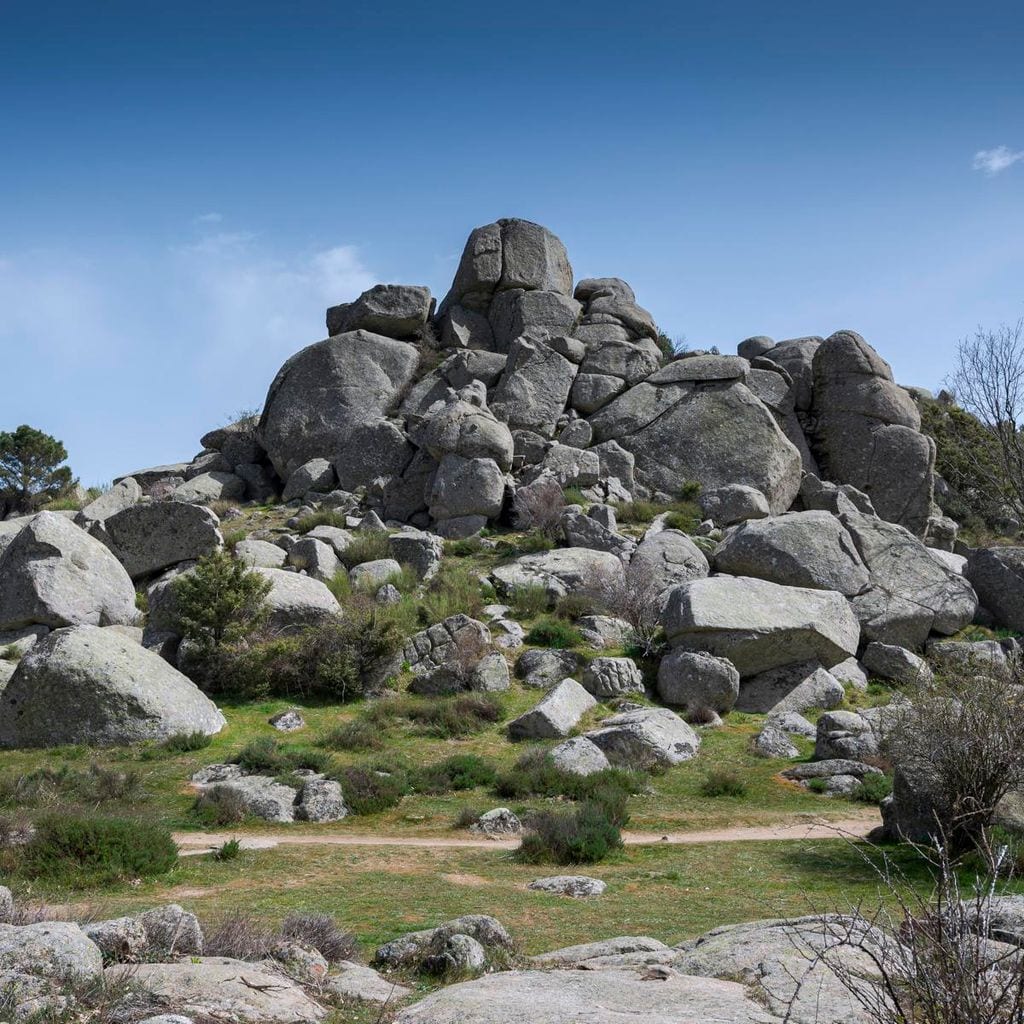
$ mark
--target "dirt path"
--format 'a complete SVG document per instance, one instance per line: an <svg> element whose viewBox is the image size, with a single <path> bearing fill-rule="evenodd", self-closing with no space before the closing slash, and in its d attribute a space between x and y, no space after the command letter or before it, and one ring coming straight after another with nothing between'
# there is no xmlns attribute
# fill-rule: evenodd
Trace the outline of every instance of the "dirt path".
<svg viewBox="0 0 1024 1024"><path fill-rule="evenodd" d="M442 849L478 848L495 849L514 849L518 844L518 839L503 839L399 836L375 834L306 834L263 836L248 836L226 833L179 833L174 836L183 856L201 855L236 837L244 849L257 850L287 845L363 847L406 847ZM790 841L844 838L851 839L863 838L880 823L877 812L867 812L863 815L834 821L806 820L762 826L738 826L712 830L673 833L625 832L623 836L626 845L688 845L708 843L755 841Z"/></svg>

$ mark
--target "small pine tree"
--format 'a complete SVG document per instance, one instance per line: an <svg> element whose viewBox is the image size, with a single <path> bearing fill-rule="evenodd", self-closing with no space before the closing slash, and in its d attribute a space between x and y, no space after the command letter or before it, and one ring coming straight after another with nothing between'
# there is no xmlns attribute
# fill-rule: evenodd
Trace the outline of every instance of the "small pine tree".
<svg viewBox="0 0 1024 1024"><path fill-rule="evenodd" d="M265 612L264 602L272 584L222 549L200 559L194 570L179 577L173 584L175 597L178 626L183 636L208 651L217 650L226 643L239 639L246 630L257 625Z"/></svg>
<svg viewBox="0 0 1024 1024"><path fill-rule="evenodd" d="M12 432L0 432L0 498L6 497L15 510L26 513L43 502L59 497L69 489L74 482L70 468L61 464L67 459L67 451L62 443L44 432L23 424Z"/></svg>

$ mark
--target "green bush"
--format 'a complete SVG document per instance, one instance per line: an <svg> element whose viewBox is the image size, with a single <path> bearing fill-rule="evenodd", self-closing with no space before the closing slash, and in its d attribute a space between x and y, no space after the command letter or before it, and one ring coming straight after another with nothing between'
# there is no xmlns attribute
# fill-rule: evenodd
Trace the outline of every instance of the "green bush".
<svg viewBox="0 0 1024 1024"><path fill-rule="evenodd" d="M584 616L602 613L592 596L582 593L570 593L560 598L556 605L556 614L563 619L574 621Z"/></svg>
<svg viewBox="0 0 1024 1024"><path fill-rule="evenodd" d="M567 488L563 490L563 500L566 505L574 505L587 506L591 503L582 492L579 488Z"/></svg>
<svg viewBox="0 0 1024 1024"><path fill-rule="evenodd" d="M228 649L201 676L206 690L220 689L252 699L264 699L275 696L291 699L324 699L343 702L363 696L368 679L378 667L400 650L403 638L395 623L385 616L374 611L367 616L352 615L341 621L312 626L294 635L254 641Z"/></svg>
<svg viewBox="0 0 1024 1024"><path fill-rule="evenodd" d="M55 815L38 822L34 837L19 851L16 870L27 877L48 879L71 884L89 884L102 881L116 881L151 877L168 872L176 864L178 852L170 832L162 826L139 820L70 817L66 815Z"/></svg>
<svg viewBox="0 0 1024 1024"><path fill-rule="evenodd" d="M609 817L605 809L598 804L588 802L573 810L544 811L534 816L517 852L517 859L530 864L554 863L561 865L598 863L623 846L620 829Z"/></svg>
<svg viewBox="0 0 1024 1024"><path fill-rule="evenodd" d="M746 795L748 791L747 783L735 772L730 770L715 770L709 772L705 777L700 788L701 795L711 798L720 797L741 797Z"/></svg>
<svg viewBox="0 0 1024 1024"><path fill-rule="evenodd" d="M827 781L823 778L811 778L807 783L807 789L812 792L819 794L825 794L827 791Z"/></svg>
<svg viewBox="0 0 1024 1024"><path fill-rule="evenodd" d="M475 734L504 719L504 710L500 701L491 694L465 693L449 697L423 699L410 695L376 703L366 711L364 719L382 729L399 720L405 720L425 733L442 738L459 738Z"/></svg>
<svg viewBox="0 0 1024 1024"><path fill-rule="evenodd" d="M361 719L357 718L338 726L323 738L322 745L331 749L349 751L381 749L384 745L384 740L379 728L367 719Z"/></svg>
<svg viewBox="0 0 1024 1024"><path fill-rule="evenodd" d="M879 805L885 798L891 794L893 785L892 779L888 775L871 773L864 775L860 783L852 793L850 799L855 801L875 805Z"/></svg>
<svg viewBox="0 0 1024 1024"><path fill-rule="evenodd" d="M382 774L371 767L349 766L339 770L333 776L341 785L345 801L351 813L357 815L367 815L381 812L398 804L408 791L408 780L403 773L396 771L389 774Z"/></svg>
<svg viewBox="0 0 1024 1024"><path fill-rule="evenodd" d="M479 618L485 603L478 574L471 566L453 561L446 562L442 560L439 570L426 586L418 608L419 625L424 628L435 624L457 613L464 613L472 617Z"/></svg>
<svg viewBox="0 0 1024 1024"><path fill-rule="evenodd" d="M444 549L445 555L457 557L467 557L475 555L484 550L482 538L477 534L471 537L455 540L449 540L445 542Z"/></svg>
<svg viewBox="0 0 1024 1024"><path fill-rule="evenodd" d="M239 639L256 626L259 620L265 613L265 599L271 588L271 582L233 558L227 551L220 550L201 558L193 570L178 577L173 583L175 613L178 629L182 636L196 644L203 650L216 650L226 643Z"/></svg>
<svg viewBox="0 0 1024 1024"><path fill-rule="evenodd" d="M196 731L189 733L175 733L162 742L161 747L169 753L184 753L197 751L208 747L212 741L212 737L202 732Z"/></svg>
<svg viewBox="0 0 1024 1024"><path fill-rule="evenodd" d="M579 646L582 642L582 637L578 629L566 622L546 617L535 623L525 637L527 643L551 648L564 649Z"/></svg>
<svg viewBox="0 0 1024 1024"><path fill-rule="evenodd" d="M301 769L307 769L322 772L330 768L332 763L330 756L321 751L302 749L284 750L276 740L269 737L261 737L248 743L231 759L231 763L238 764L247 772L277 775Z"/></svg>
<svg viewBox="0 0 1024 1024"><path fill-rule="evenodd" d="M341 553L339 557L343 564L350 569L362 563L384 559L388 559L392 557L388 534L375 531L368 531L355 534L351 542Z"/></svg>
<svg viewBox="0 0 1024 1024"><path fill-rule="evenodd" d="M478 756L470 754L462 754L453 756L439 763L421 768L413 778L413 787L420 792L431 794L441 794L454 791L462 791L492 785L497 777L493 767Z"/></svg>
<svg viewBox="0 0 1024 1024"><path fill-rule="evenodd" d="M544 749L530 750L519 758L512 770L498 776L494 788L498 796L507 799L522 799L532 797L561 797L579 802L588 801L602 805L621 828L627 823L626 806L629 796L644 791L646 781L640 773L613 767L584 777L560 770Z"/></svg>

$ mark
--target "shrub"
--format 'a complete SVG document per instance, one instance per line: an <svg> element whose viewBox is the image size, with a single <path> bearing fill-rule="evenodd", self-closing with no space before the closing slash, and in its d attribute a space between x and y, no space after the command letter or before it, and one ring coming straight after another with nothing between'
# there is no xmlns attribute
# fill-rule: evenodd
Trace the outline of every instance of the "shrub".
<svg viewBox="0 0 1024 1024"><path fill-rule="evenodd" d="M196 731L189 733L175 733L162 742L161 747L169 753L180 753L193 752L208 747L212 741L212 737L202 732Z"/></svg>
<svg viewBox="0 0 1024 1024"><path fill-rule="evenodd" d="M502 545L502 551L515 555L545 552L554 549L556 541L542 530L536 529L523 534L511 545L506 543Z"/></svg>
<svg viewBox="0 0 1024 1024"><path fill-rule="evenodd" d="M249 815L248 807L242 795L235 790L228 787L215 785L203 791L195 800L193 810L203 824L215 826L221 826L240 823L246 820Z"/></svg>
<svg viewBox="0 0 1024 1024"><path fill-rule="evenodd" d="M265 599L271 588L270 582L221 549L200 559L193 571L181 575L173 583L177 624L181 635L205 650L217 650L224 644L240 638L257 624L265 609Z"/></svg>
<svg viewBox="0 0 1024 1024"><path fill-rule="evenodd" d="M44 767L23 775L5 778L0 786L0 802L22 806L27 805L45 806L58 804L67 801L95 804L114 801L138 802L148 797L139 774L133 771L122 772L93 765L85 772L75 771L65 764L57 768Z"/></svg>
<svg viewBox="0 0 1024 1024"><path fill-rule="evenodd" d="M237 859L240 855L242 851L241 844L238 839L230 839L223 843L213 854L213 859L219 862L225 862Z"/></svg>
<svg viewBox="0 0 1024 1024"><path fill-rule="evenodd" d="M819 794L825 794L828 789L828 784L825 778L813 778L807 781L807 789L812 792Z"/></svg>
<svg viewBox="0 0 1024 1024"><path fill-rule="evenodd" d="M694 502L688 501L679 503L668 512L665 521L666 527L690 534L694 533L702 520L700 509Z"/></svg>
<svg viewBox="0 0 1024 1024"><path fill-rule="evenodd" d="M357 944L354 936L342 930L331 915L315 913L292 913L283 920L280 929L280 934L283 938L310 946L320 952L328 962L335 963L354 959L357 949Z"/></svg>
<svg viewBox="0 0 1024 1024"><path fill-rule="evenodd" d="M354 719L337 727L325 736L321 742L325 746L331 749L349 751L368 750L379 749L383 747L384 741L379 728L375 727L368 719Z"/></svg>
<svg viewBox="0 0 1024 1024"><path fill-rule="evenodd" d="M529 864L552 863L563 865L599 863L614 851L622 847L622 837L619 829L600 805L588 802L574 810L544 811L534 816L517 852L518 859Z"/></svg>
<svg viewBox="0 0 1024 1024"><path fill-rule="evenodd" d="M565 505L576 505L587 506L590 502L579 488L567 488L563 490L563 501Z"/></svg>
<svg viewBox="0 0 1024 1024"><path fill-rule="evenodd" d="M557 615L561 618L572 621L576 620L584 616L601 613L596 606L592 596L586 593L573 592L558 599L555 610Z"/></svg>
<svg viewBox="0 0 1024 1024"><path fill-rule="evenodd" d="M892 780L888 775L871 773L865 775L850 797L853 801L879 805L892 791Z"/></svg>
<svg viewBox="0 0 1024 1024"><path fill-rule="evenodd" d="M730 770L716 770L708 772L701 785L700 791L703 796L711 798L718 797L741 797L746 795L748 791L747 783L735 772Z"/></svg>
<svg viewBox="0 0 1024 1024"><path fill-rule="evenodd" d="M343 702L362 696L368 680L373 680L380 667L400 649L403 638L395 624L385 615L373 611L366 617L352 615L340 622L329 622L310 627L295 635L272 638L239 645L228 652L214 678L208 671L203 677L208 690L218 688L254 699L278 696L290 699L326 699Z"/></svg>
<svg viewBox="0 0 1024 1024"><path fill-rule="evenodd" d="M380 773L369 767L351 766L340 769L333 777L341 784L346 803L354 815L365 815L378 813L397 805L408 790L408 781L402 772Z"/></svg>
<svg viewBox="0 0 1024 1024"><path fill-rule="evenodd" d="M560 649L564 649L574 647L582 643L582 637L579 631L573 626L557 619L549 618L543 618L532 627L525 637L526 642L534 645Z"/></svg>
<svg viewBox="0 0 1024 1024"><path fill-rule="evenodd" d="M350 569L357 565L371 561L392 558L388 535L384 532L370 531L366 531L355 534L351 542L341 553L339 557L343 564Z"/></svg>
<svg viewBox="0 0 1024 1024"><path fill-rule="evenodd" d="M643 777L640 773L612 767L585 777L560 770L545 749L536 749L527 752L519 758L511 771L499 775L494 786L497 796L508 799L521 799L529 797L563 797L577 801L592 801L603 805L620 826L626 823L625 807L629 796L643 791L645 785Z"/></svg>
<svg viewBox="0 0 1024 1024"><path fill-rule="evenodd" d="M452 826L453 829L468 829L479 820L483 813L486 813L487 808L481 808L468 805L461 807L453 819Z"/></svg>
<svg viewBox="0 0 1024 1024"><path fill-rule="evenodd" d="M277 740L269 737L260 737L247 744L231 759L231 763L239 764L245 771L275 775L282 774L299 769L307 769L319 772L325 771L331 767L331 758L325 752L301 748L289 750L282 749Z"/></svg>
<svg viewBox="0 0 1024 1024"><path fill-rule="evenodd" d="M176 864L178 852L170 832L161 826L145 821L121 819L83 818L61 815L46 818L38 823L35 835L20 851L17 866L19 872L29 877L84 883L135 879L164 874Z"/></svg>
<svg viewBox="0 0 1024 1024"><path fill-rule="evenodd" d="M234 913L211 923L203 922L203 951L205 956L217 956L249 961L257 961L268 957L277 940L277 935L264 923L264 919L255 915Z"/></svg>
<svg viewBox="0 0 1024 1024"><path fill-rule="evenodd" d="M529 619L546 612L550 604L550 598L547 590L544 586L537 584L518 586L512 592L509 599L512 608L518 618Z"/></svg>
<svg viewBox="0 0 1024 1024"><path fill-rule="evenodd" d="M457 738L474 734L503 719L504 711L500 701L492 695L470 693L419 705L410 718L434 735L444 738Z"/></svg>
<svg viewBox="0 0 1024 1024"><path fill-rule="evenodd" d="M423 793L441 794L453 791L460 791L492 785L497 777L493 767L478 756L470 754L454 755L442 762L420 769L414 777L414 788Z"/></svg>
<svg viewBox="0 0 1024 1024"><path fill-rule="evenodd" d="M526 486L521 487L516 491L514 502L514 516L517 527L525 531L538 531L553 540L561 536L561 519L565 503L561 487L553 477L543 477Z"/></svg>

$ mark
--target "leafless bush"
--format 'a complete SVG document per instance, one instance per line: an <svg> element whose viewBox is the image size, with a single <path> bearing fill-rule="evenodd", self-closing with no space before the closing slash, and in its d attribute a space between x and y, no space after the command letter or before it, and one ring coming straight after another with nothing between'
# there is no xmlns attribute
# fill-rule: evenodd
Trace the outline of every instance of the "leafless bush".
<svg viewBox="0 0 1024 1024"><path fill-rule="evenodd" d="M355 937L340 928L334 918L326 914L302 913L293 913L284 919L281 925L280 934L284 938L304 944L318 950L328 962L334 963L353 959L357 949Z"/></svg>
<svg viewBox="0 0 1024 1024"><path fill-rule="evenodd" d="M537 530L552 539L558 539L561 535L561 520L565 505L563 490L556 480L548 476L543 476L530 484L519 488L516 492L514 502L514 512L516 525L523 530Z"/></svg>
<svg viewBox="0 0 1024 1024"><path fill-rule="evenodd" d="M1001 326L994 330L978 329L973 337L963 339L958 346L956 368L947 382L962 407L978 419L996 442L993 449L953 432L953 442L960 442L956 451L969 468L973 479L988 495L1009 505L1018 517L1024 516L1024 436L1021 432L1024 415L1024 319L1013 324Z"/></svg>
<svg viewBox="0 0 1024 1024"><path fill-rule="evenodd" d="M214 825L236 824L245 820L249 813L244 797L238 791L226 786L212 786L198 796L195 802L195 810L205 822Z"/></svg>
<svg viewBox="0 0 1024 1024"><path fill-rule="evenodd" d="M660 587L652 569L646 562L637 562L623 572L596 566L591 569L578 592L595 606L603 609L605 613L622 619L631 625L634 642L644 656L654 654L659 646L660 610Z"/></svg>
<svg viewBox="0 0 1024 1024"><path fill-rule="evenodd" d="M1003 797L1024 785L1024 711L1021 688L984 674L943 680L931 688L912 691L907 700L895 705L882 750L913 791L915 803L934 819L932 834L946 840L953 855L974 849L985 853L986 832Z"/></svg>
<svg viewBox="0 0 1024 1024"><path fill-rule="evenodd" d="M211 925L203 924L203 949L206 956L220 956L249 961L257 961L266 958L279 938L278 934L258 917L242 913L238 913L221 918Z"/></svg>
<svg viewBox="0 0 1024 1024"><path fill-rule="evenodd" d="M934 890L923 893L886 859L877 870L885 900L882 910L866 914L860 907L848 917L822 917L820 950L810 965L822 963L834 973L871 1024L1022 1024L1024 1020L1024 965L1019 947L990 942L1000 905L994 875L978 879L965 891L946 845L938 842L932 851L923 850L935 872ZM800 983L789 1007L799 998ZM865 958L873 969L864 971Z"/></svg>

